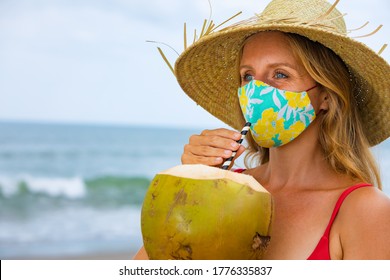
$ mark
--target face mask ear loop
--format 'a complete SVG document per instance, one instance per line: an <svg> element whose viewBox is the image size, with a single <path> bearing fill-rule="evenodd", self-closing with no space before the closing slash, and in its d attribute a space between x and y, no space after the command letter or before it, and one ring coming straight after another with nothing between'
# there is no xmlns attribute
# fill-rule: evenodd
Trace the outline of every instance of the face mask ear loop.
<svg viewBox="0 0 390 280"><path fill-rule="evenodd" d="M319 84L315 84L315 85L307 90L305 91L308 92L313 89L317 87L318 85Z"/></svg>

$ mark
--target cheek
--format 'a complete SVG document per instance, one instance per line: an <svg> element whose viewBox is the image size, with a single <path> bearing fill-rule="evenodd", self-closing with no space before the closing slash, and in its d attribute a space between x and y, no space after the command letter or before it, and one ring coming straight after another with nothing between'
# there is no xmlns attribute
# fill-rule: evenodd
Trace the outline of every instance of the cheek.
<svg viewBox="0 0 390 280"><path fill-rule="evenodd" d="M320 111L321 107L322 100L320 95L319 92L309 92L308 95L311 103L316 113L316 114Z"/></svg>

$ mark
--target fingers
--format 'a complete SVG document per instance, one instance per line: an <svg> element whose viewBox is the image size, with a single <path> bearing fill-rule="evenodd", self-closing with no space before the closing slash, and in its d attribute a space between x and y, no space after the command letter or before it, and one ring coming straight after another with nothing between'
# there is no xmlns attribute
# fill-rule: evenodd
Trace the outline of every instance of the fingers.
<svg viewBox="0 0 390 280"><path fill-rule="evenodd" d="M236 151L236 157L235 155L234 160L244 153L246 149L245 148L244 146L240 145L239 149Z"/></svg>
<svg viewBox="0 0 390 280"><path fill-rule="evenodd" d="M234 165L235 160L242 154L244 153L246 149L245 148L244 146L240 145L239 149L237 150L235 155L234 157L231 161L231 163L228 168L230 170Z"/></svg>
<svg viewBox="0 0 390 280"><path fill-rule="evenodd" d="M182 157L181 158L182 164L202 164L210 166L218 166L222 164L224 160L222 157L215 157L203 156L199 156L188 154L183 153Z"/></svg>
<svg viewBox="0 0 390 280"><path fill-rule="evenodd" d="M222 137L230 139L234 139L236 141L240 139L241 138L241 134L239 132L222 128L218 129L210 130L203 130L201 134L201 135L206 136L213 136L213 135Z"/></svg>
<svg viewBox="0 0 390 280"><path fill-rule="evenodd" d="M246 149L235 141L241 139L241 134L235 131L224 129L216 129L214 130L205 130L199 135L192 135L189 140L189 144L185 145L181 160L183 164L203 164L211 166L219 166L227 159L231 157L234 151L236 151L235 159L242 154Z"/></svg>
<svg viewBox="0 0 390 280"><path fill-rule="evenodd" d="M192 150L195 154L200 155L208 155L212 156L217 154L222 156L221 152L228 151L235 151L239 148L240 144L238 144L235 140L222 137L214 135L212 136L192 135L189 144L191 148L194 147L199 147L199 149ZM202 147L207 147L210 149L200 149Z"/></svg>
<svg viewBox="0 0 390 280"><path fill-rule="evenodd" d="M214 130L205 130L199 135L194 135L190 137L190 144L208 146L220 149L231 150L236 151L240 145L236 141L241 138L241 134L235 131L230 130L226 129L216 129Z"/></svg>

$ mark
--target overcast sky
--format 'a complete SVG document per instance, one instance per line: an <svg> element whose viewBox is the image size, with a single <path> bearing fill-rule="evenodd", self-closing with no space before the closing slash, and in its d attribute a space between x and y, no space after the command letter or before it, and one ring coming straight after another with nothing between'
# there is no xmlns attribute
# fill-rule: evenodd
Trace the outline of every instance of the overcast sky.
<svg viewBox="0 0 390 280"><path fill-rule="evenodd" d="M0 120L20 120L62 122L131 124L210 128L222 126L220 122L199 107L182 92L175 79L157 52L155 45L144 42L148 40L161 41L170 45L181 53L183 42L183 23L187 22L188 29L201 28L204 19L209 17L209 4L207 0L49 0L0 0ZM362 41L377 51L390 39L390 0L342 0L338 10L348 13L346 20L348 29L357 28L367 21L371 22L364 30L356 31L352 36L368 33L381 24L385 25L379 33ZM238 19L243 19L261 11L269 1L251 0L212 0L213 12L213 19L219 23L241 10L244 14ZM176 58L176 54L168 48L163 48L173 62ZM386 60L390 62L390 47L382 54Z"/></svg>

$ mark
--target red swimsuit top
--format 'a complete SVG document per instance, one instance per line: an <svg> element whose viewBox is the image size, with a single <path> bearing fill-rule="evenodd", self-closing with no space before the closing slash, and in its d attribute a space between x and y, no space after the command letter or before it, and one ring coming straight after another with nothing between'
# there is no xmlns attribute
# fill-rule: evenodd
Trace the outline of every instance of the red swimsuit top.
<svg viewBox="0 0 390 280"><path fill-rule="evenodd" d="M359 188L364 187L372 186L372 185L365 183L361 183L350 187L343 191L343 192L340 196L336 204L334 209L327 227L324 233L313 252L312 253L309 257L308 260L331 260L330 256L329 245L329 237L331 228L334 221L345 198L353 191Z"/></svg>
<svg viewBox="0 0 390 280"><path fill-rule="evenodd" d="M343 191L335 205L332 215L323 235L319 241L315 249L308 258L308 260L330 260L329 241L330 230L342 204L346 197L353 191L359 188L364 187L372 186L371 184L365 183L361 183L350 187ZM242 173L246 169L237 169L233 171L235 172Z"/></svg>

